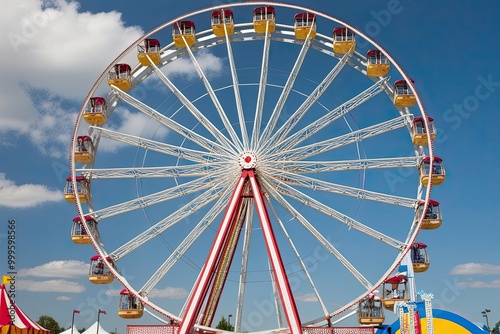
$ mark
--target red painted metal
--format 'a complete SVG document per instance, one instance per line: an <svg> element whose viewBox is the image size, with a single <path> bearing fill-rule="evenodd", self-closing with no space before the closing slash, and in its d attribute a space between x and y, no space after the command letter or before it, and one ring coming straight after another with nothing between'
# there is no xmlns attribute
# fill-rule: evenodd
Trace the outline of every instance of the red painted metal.
<svg viewBox="0 0 500 334"><path fill-rule="evenodd" d="M290 334L302 334L302 329L301 322L283 263L272 227L258 180L253 169L244 169L232 195L211 249L192 292L186 308L185 315L180 324L179 330L179 334L189 334L194 326L203 302L207 296L209 288L216 274L220 270L224 270L219 267L228 249L229 237L231 232L235 228L241 213L241 205L243 197L249 197L249 194L244 194L243 191L245 184L250 183L250 189L255 202L257 212L264 236L266 247L273 271L274 278L276 283L289 328ZM213 284L210 293L210 297L215 296L214 286Z"/></svg>
<svg viewBox="0 0 500 334"><path fill-rule="evenodd" d="M215 238L211 249L195 285L192 293L187 305L184 316L180 324L179 334L189 334L194 326L196 320L200 311L201 305L207 294L209 285L213 278L215 273L215 269L221 254L222 254L224 245L230 230L230 226L235 215L235 211L241 201L241 196L247 176L246 171L243 171L241 176L230 199L229 203L218 231Z"/></svg>
<svg viewBox="0 0 500 334"><path fill-rule="evenodd" d="M260 187L253 170L248 170L248 175L251 185L257 211L263 232L269 258L270 258L274 277L280 296L289 327L290 333L295 334L302 333L302 329L300 319L290 286L276 241L269 217L264 201Z"/></svg>

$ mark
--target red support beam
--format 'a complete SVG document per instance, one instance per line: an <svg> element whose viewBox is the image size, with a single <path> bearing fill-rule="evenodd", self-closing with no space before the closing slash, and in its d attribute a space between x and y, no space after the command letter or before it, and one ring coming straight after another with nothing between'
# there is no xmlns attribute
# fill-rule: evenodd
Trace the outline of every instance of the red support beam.
<svg viewBox="0 0 500 334"><path fill-rule="evenodd" d="M211 249L199 276L195 284L188 302L184 316L180 324L179 330L179 334L190 334L194 326L200 311L203 302L207 296L211 284L212 284L217 271L217 267L220 263L221 259L224 255L230 233L237 221L240 213L242 198L249 195L243 194L244 185L248 182L250 183L251 192L256 206L256 211L258 215L262 229L267 250L273 271L274 277L291 334L302 334L301 322L299 316L279 250L274 234L260 186L253 169L243 169L241 176L230 199L228 206L218 230Z"/></svg>
<svg viewBox="0 0 500 334"><path fill-rule="evenodd" d="M215 238L211 249L195 285L187 305L185 313L179 327L179 334L189 334L194 326L200 310L201 305L207 294L208 289L215 273L215 269L221 254L230 230L231 224L234 220L235 212L241 202L241 196L245 182L247 178L247 172L243 171L241 176L230 199L226 212L220 225Z"/></svg>
<svg viewBox="0 0 500 334"><path fill-rule="evenodd" d="M249 170L248 175L251 185L256 208L263 232L267 250L273 270L274 278L279 292L283 307L290 331L293 334L302 334L302 329L301 322L287 276L277 244L266 207L259 184L256 178L253 170Z"/></svg>

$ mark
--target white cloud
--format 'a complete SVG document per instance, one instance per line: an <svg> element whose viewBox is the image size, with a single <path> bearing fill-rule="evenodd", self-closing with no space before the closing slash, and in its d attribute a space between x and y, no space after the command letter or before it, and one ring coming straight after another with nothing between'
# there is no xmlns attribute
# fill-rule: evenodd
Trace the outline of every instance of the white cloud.
<svg viewBox="0 0 500 334"><path fill-rule="evenodd" d="M198 75L194 66L190 58L185 57L176 60L162 68L163 73L170 77L174 77L181 76L191 78L197 77ZM195 54L196 59L206 76L217 75L221 73L223 69L223 63L222 59L217 57L208 51L203 49Z"/></svg>
<svg viewBox="0 0 500 334"><path fill-rule="evenodd" d="M183 288L166 287L166 288L159 290L161 289L153 289L149 295L148 296L152 298L162 298L175 299L179 299L186 298L188 295L188 291Z"/></svg>
<svg viewBox="0 0 500 334"><path fill-rule="evenodd" d="M37 292L52 292L75 293L80 293L86 290L85 289L84 285L74 282L62 279L56 280L37 281L29 280L16 280L16 286L19 290L23 290Z"/></svg>
<svg viewBox="0 0 500 334"><path fill-rule="evenodd" d="M93 84L118 55L145 33L138 26L127 26L122 20L121 13L116 11L96 13L82 12L77 2L70 0L6 0L4 7L9 9L0 13L0 29L7 38L0 39L0 52L3 56L4 61L0 63L1 78L0 83L0 139L20 135L27 136L42 154L59 159L68 154L70 139L78 110ZM217 57L207 50L196 52L197 60L207 76L217 76L224 72L223 59ZM195 69L190 59L186 56L171 63L164 68L165 73L182 78L197 76ZM132 121L139 121L144 125L145 117L141 118L131 113L122 125L124 130L131 128ZM138 63L134 51L118 61L134 65ZM2 140L0 145L9 145L9 141ZM116 145L106 148L110 150L116 150Z"/></svg>
<svg viewBox="0 0 500 334"><path fill-rule="evenodd" d="M479 288L500 288L500 279L499 279L489 282L470 280L464 281L462 282L458 282L457 285L458 287Z"/></svg>
<svg viewBox="0 0 500 334"><path fill-rule="evenodd" d="M308 293L306 294L299 294L295 297L298 301L307 302L318 302L318 300L315 294L313 293Z"/></svg>
<svg viewBox="0 0 500 334"><path fill-rule="evenodd" d="M18 271L18 276L50 277L65 278L77 278L82 277L88 274L89 264L81 261L71 260L60 260L48 262L42 265L31 268L23 268Z"/></svg>
<svg viewBox="0 0 500 334"><path fill-rule="evenodd" d="M495 265L484 263L467 263L463 264L460 264L456 266L451 270L450 274L453 275L500 275L500 265Z"/></svg>
<svg viewBox="0 0 500 334"><path fill-rule="evenodd" d="M167 128L154 121L145 115L139 112L131 112L127 109L122 107L118 107L113 112L114 121L116 125L110 125L109 127L111 130L145 138L156 140L160 140L166 136L168 132ZM103 140L99 145L99 151L104 152L114 152L121 147L126 145L119 142L107 140Z"/></svg>
<svg viewBox="0 0 500 334"><path fill-rule="evenodd" d="M60 101L81 102L104 69L128 46L142 35L143 31L138 27L126 27L119 12L99 13L80 12L77 2L65 0L6 0L4 7L9 9L0 12L0 28L6 38L0 39L0 52L5 60L0 63L2 78L0 82L0 132L18 131L27 136L36 144L41 136L51 136L51 140L67 143L63 153L68 151L69 137L73 129L74 113L61 106ZM50 97L43 105L32 93L43 90ZM58 154L53 150L62 151L58 146L41 152L53 156ZM57 138L53 139L55 133Z"/></svg>
<svg viewBox="0 0 500 334"><path fill-rule="evenodd" d="M122 290L109 289L105 291L105 295L115 297L120 295L120 293Z"/></svg>
<svg viewBox="0 0 500 334"><path fill-rule="evenodd" d="M63 191L50 189L44 185L36 184L30 184L16 185L13 181L6 179L5 174L0 172L0 207L19 208L28 208L37 206L46 203L63 201Z"/></svg>
<svg viewBox="0 0 500 334"><path fill-rule="evenodd" d="M69 301L73 299L73 298L66 296L59 296L55 299L57 300L64 301Z"/></svg>

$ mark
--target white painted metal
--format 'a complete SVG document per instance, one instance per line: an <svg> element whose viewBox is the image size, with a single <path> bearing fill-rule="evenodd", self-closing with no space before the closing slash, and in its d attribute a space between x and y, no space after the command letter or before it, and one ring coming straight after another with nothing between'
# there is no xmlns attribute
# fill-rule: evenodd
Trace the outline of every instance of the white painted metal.
<svg viewBox="0 0 500 334"><path fill-rule="evenodd" d="M361 75L365 74L366 57L356 51L339 57L332 52L332 37L318 32L314 40L297 41L293 35L293 26L277 23L275 33L255 34L251 22L236 23L234 35L217 38L208 30L197 32L197 42L190 48L177 48L171 43L162 47L160 64L146 67L137 65L132 70L132 87L138 87L150 76L158 78L177 99L181 106L177 111L185 108L201 125L197 128L183 124L182 119L163 114L134 95L113 87L106 98L108 102L107 118L112 118L119 105L126 104L184 138L184 142L174 144L114 130L107 126L90 126L88 130L98 150L104 139L177 158L178 165L134 167L130 165L115 167L91 163L77 168L72 158L71 171L73 177L81 173L97 183L106 180L167 178L175 181L177 185L155 193L139 195L133 200L122 201L110 206L96 207L91 200L85 209L78 200L76 207L80 215L90 214L106 225L106 218L117 216L126 218L128 213L176 199L185 199L182 206L177 206L151 227L136 235L132 235L128 241L111 252L107 252L99 235L91 236L95 247L100 256L110 255L117 260L123 259L187 217L195 216L207 204L210 208L152 275L139 291L118 271L111 268L118 281L140 297L151 309L178 321L180 317L157 305L149 296L151 292L213 222L218 219L241 172L241 165L237 162L242 153L251 150L255 157L255 171L269 204L274 201L301 223L310 234L343 265L368 293L386 277L372 283L348 260L349 254L343 254L316 229L314 222L301 214L296 206L289 199L313 209L381 242L400 253L383 276L387 276L399 263L418 233L419 225L408 221L409 231L404 241L376 230L310 195L301 192L299 188L312 189L322 193L331 192L360 199L385 203L390 206L414 207L423 190L421 186L415 199L391 194L337 184L320 177L326 173L340 171L415 168L424 154L433 156L432 147L415 149L415 156L405 157L365 158L360 156L358 160L327 160L325 153L411 125L411 115L409 108L398 108L399 117L310 144L300 146L305 139L313 138L329 125L346 117L352 111L382 91L392 97L392 89L388 78L370 78L374 85L334 108L327 108L325 114L312 120L308 125L292 132L314 104L322 105L320 99L345 66L355 70ZM399 74L409 82L408 77L387 52L361 32L346 23L324 13L300 6L266 1L247 1L240 3L218 5L188 13L165 23L144 36L124 51L105 71L91 90L84 104L97 90L111 66L135 48L137 43L170 27L173 22L219 9L271 5L279 8L310 12L333 23L348 27L386 54ZM248 83L241 83L233 47L239 42L258 44L262 57L255 110L251 112L243 104L240 88ZM197 74L206 90L199 97L209 96L219 116L217 120L206 114L196 106L197 100L190 98L161 69L167 65L186 58L190 59ZM197 52L225 43L232 85L224 88L215 88L197 60ZM338 62L311 93L296 91L295 86L307 54L314 52L336 58ZM285 84L280 86L269 81L270 57L274 43L302 44ZM235 322L235 331L242 331L244 304L246 296L248 261L251 251L253 210L248 209L242 253ZM303 324L318 324L351 308L364 294L338 308L328 310L315 286L314 279L300 259L299 261L320 302L323 313L319 318L308 321ZM281 125L277 125L286 102L293 93L305 96L305 102ZM232 87L236 104L234 109L239 125L231 124L228 115L233 111L225 109L218 96L219 91ZM281 94L269 116L263 117L267 87L281 87ZM271 206L286 238L290 239L295 254L299 254L290 238L277 211ZM186 304L183 320L195 316L194 308ZM75 125L74 142L82 125L83 108ZM419 113L425 116L425 111L417 94ZM292 323L292 332L300 332L301 324ZM248 134L246 123L253 119L252 132ZM290 307L292 296L285 296L285 307ZM200 289L193 289L188 296L200 295ZM431 187L427 187L424 200L428 201ZM253 199L243 199L249 202L247 207L253 207ZM181 331L190 331L187 321ZM258 204L262 207L264 202L261 197ZM285 272L278 278L283 281Z"/></svg>

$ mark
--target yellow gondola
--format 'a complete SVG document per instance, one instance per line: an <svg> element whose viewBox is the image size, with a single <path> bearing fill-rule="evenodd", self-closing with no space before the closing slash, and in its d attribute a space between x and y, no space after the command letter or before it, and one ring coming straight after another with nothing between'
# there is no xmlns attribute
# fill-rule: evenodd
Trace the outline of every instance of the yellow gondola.
<svg viewBox="0 0 500 334"><path fill-rule="evenodd" d="M131 75L131 67L127 64L115 64L108 74L108 84L111 86L115 86L123 91L127 91L132 88Z"/></svg>
<svg viewBox="0 0 500 334"><path fill-rule="evenodd" d="M106 123L107 119L107 107L106 100L102 97L91 97L88 102L85 108L84 112L83 117L86 122L90 124L102 125L102 124Z"/></svg>
<svg viewBox="0 0 500 334"><path fill-rule="evenodd" d="M89 269L89 274L88 276L91 283L98 284L109 284L114 281L114 277L109 270L102 259L99 255L95 255L90 259L91 263ZM112 257L107 257L106 259L114 268L114 263Z"/></svg>
<svg viewBox="0 0 500 334"><path fill-rule="evenodd" d="M355 37L355 33L347 28L335 28L333 31L333 51L338 54L345 54L349 52L353 52L355 48L356 44Z"/></svg>
<svg viewBox="0 0 500 334"><path fill-rule="evenodd" d="M193 45L196 41L195 30L195 25L193 21L179 21L174 23L172 27L172 35L175 46L179 48L189 47Z"/></svg>
<svg viewBox="0 0 500 334"><path fill-rule="evenodd" d="M73 225L71 231L71 240L77 244L91 244L91 239L89 235L86 231L81 221L80 215L73 218ZM94 235L97 230L97 221L93 219L94 218L88 215L84 217L88 228L90 229L90 233Z"/></svg>
<svg viewBox="0 0 500 334"><path fill-rule="evenodd" d="M366 71L368 76L372 76L379 77L388 74L390 69L390 65L389 61L385 55L379 50L369 50L367 53L367 67Z"/></svg>
<svg viewBox="0 0 500 334"><path fill-rule="evenodd" d="M439 202L433 200L429 200L426 212L423 212L425 202L421 201L418 205L416 213L416 222L424 215L422 222L421 228L426 230L435 229L441 226L442 222L442 215L439 206Z"/></svg>
<svg viewBox="0 0 500 334"><path fill-rule="evenodd" d="M439 185L443 183L446 177L446 175L442 160L440 157L434 157L432 164L432 169L431 164L430 157L427 156L423 158L419 168L420 178L421 183L425 186L429 186L429 178L431 181L432 185Z"/></svg>
<svg viewBox="0 0 500 334"><path fill-rule="evenodd" d="M380 325L385 321L384 310L381 299L372 293L370 293L367 297L362 299L358 304L358 321L360 325L369 325L376 326Z"/></svg>
<svg viewBox="0 0 500 334"><path fill-rule="evenodd" d="M411 259L414 272L423 272L427 271L430 265L430 262L429 257L427 251L427 245L423 243L419 242L415 242L412 246L411 253Z"/></svg>
<svg viewBox="0 0 500 334"><path fill-rule="evenodd" d="M256 33L260 33L262 34L266 32L271 33L275 31L276 24L276 20L275 9L273 6L266 6L262 7L258 7L254 9L253 14L253 23L254 29Z"/></svg>
<svg viewBox="0 0 500 334"><path fill-rule="evenodd" d="M132 294L127 289L123 289L120 293L120 298L119 302L118 315L122 318L129 319L133 319L142 317L144 308L140 300Z"/></svg>
<svg viewBox="0 0 500 334"><path fill-rule="evenodd" d="M213 11L211 15L211 24L213 33L218 37L225 37L227 32L227 36L234 34L234 16L232 10L228 9L220 9L222 10Z"/></svg>
<svg viewBox="0 0 500 334"><path fill-rule="evenodd" d="M89 182L86 177L82 176L76 176L76 186L77 184L76 194L81 202L88 202L90 197L90 186ZM76 198L74 193L73 195L73 188L72 177L70 176L66 178L66 183L64 191L64 196L66 200L71 203L76 203Z"/></svg>
<svg viewBox="0 0 500 334"><path fill-rule="evenodd" d="M137 47L137 57L142 66L147 66L151 65L151 60L156 66L160 61L160 49L161 49L159 41L156 39L146 39L140 43Z"/></svg>
<svg viewBox="0 0 500 334"><path fill-rule="evenodd" d="M305 13L299 13L295 14L294 19L294 33L296 38L301 40L305 40L309 35L309 39L314 39L316 35L316 15L311 13L303 12Z"/></svg>
<svg viewBox="0 0 500 334"><path fill-rule="evenodd" d="M92 140L89 136L78 136L74 148L74 153L75 161L79 163L90 163L94 161L94 157L95 151L94 146Z"/></svg>
<svg viewBox="0 0 500 334"><path fill-rule="evenodd" d="M416 105L416 97L405 80L398 80L394 83L393 102L396 107L410 107Z"/></svg>
<svg viewBox="0 0 500 334"><path fill-rule="evenodd" d="M393 311L396 302L404 302L409 300L409 296L407 284L407 277L404 275L398 275L391 277L384 281L384 292L383 305L385 309Z"/></svg>
<svg viewBox="0 0 500 334"><path fill-rule="evenodd" d="M437 135L437 130L434 124L434 120L431 116L427 117L428 129L424 121L424 118L420 116L413 118L412 133L412 140L414 145L422 146L430 144L429 143L427 134L428 132L432 143L434 141Z"/></svg>

